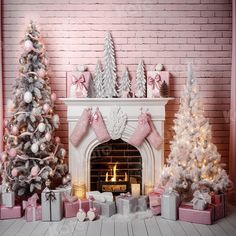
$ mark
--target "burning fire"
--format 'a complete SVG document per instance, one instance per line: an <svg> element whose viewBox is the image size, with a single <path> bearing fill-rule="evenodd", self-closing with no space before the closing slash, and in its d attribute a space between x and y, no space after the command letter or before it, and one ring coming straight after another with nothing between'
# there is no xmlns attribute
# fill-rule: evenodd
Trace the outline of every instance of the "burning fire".
<svg viewBox="0 0 236 236"><path fill-rule="evenodd" d="M117 161L113 168L113 175L111 179L109 180L112 182L116 182L117 180L117 166L118 162ZM106 177L105 182L109 182L108 177L109 175L107 171L106 173ZM125 174L125 180L123 181L128 181L128 176L126 172Z"/></svg>

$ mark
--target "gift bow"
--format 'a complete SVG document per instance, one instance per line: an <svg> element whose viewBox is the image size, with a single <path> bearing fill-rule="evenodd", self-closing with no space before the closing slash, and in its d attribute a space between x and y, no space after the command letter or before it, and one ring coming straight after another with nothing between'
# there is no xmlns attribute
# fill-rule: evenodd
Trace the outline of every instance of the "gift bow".
<svg viewBox="0 0 236 236"><path fill-rule="evenodd" d="M74 202L78 200L78 197L74 196L71 196L69 193L65 192L63 193L64 197L63 195L65 201L70 202L70 203Z"/></svg>
<svg viewBox="0 0 236 236"><path fill-rule="evenodd" d="M47 192L46 191L45 195L47 202L49 199L50 202L56 200L55 192L51 191Z"/></svg>
<svg viewBox="0 0 236 236"><path fill-rule="evenodd" d="M198 190L193 193L194 198L192 200L193 203L195 203L200 200L203 200L205 204L210 203L211 203L211 197L208 193L204 192L206 193L202 193Z"/></svg>
<svg viewBox="0 0 236 236"><path fill-rule="evenodd" d="M82 91L84 88L87 92L87 89L85 85L86 80L85 79L83 74L81 74L78 78L74 76L72 76L72 85L76 85L76 91Z"/></svg>
<svg viewBox="0 0 236 236"><path fill-rule="evenodd" d="M39 198L36 192L34 195L33 194L30 198L29 197L27 201L23 201L22 204L24 210L28 207L37 207L37 201Z"/></svg>
<svg viewBox="0 0 236 236"><path fill-rule="evenodd" d="M132 195L128 192L126 193L121 193L120 196L122 198L130 197Z"/></svg>
<svg viewBox="0 0 236 236"><path fill-rule="evenodd" d="M158 88L160 87L160 83L162 80L161 81L161 76L159 74L155 74L157 75L153 78L154 77L149 76L147 80L148 84L149 85L153 87L153 89Z"/></svg>

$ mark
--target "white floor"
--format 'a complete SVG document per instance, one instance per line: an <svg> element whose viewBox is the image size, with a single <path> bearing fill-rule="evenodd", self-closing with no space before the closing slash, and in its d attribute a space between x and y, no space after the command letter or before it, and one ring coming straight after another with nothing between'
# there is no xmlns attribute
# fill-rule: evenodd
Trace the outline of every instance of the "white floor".
<svg viewBox="0 0 236 236"><path fill-rule="evenodd" d="M156 236L160 235L165 236L175 235L180 236L188 235L193 236L198 236L200 235L205 236L212 235L221 236L228 235L236 236L236 207L230 207L227 217L216 222L211 226L195 224L179 221L171 221L162 219L160 216L143 219L135 219L131 220L123 219L113 219L105 218L90 222L87 221L82 223L78 222L75 218L65 219L59 222L43 222L39 221L35 222L26 222L23 218L15 220L0 220L0 236L7 235L11 236L15 235L20 236L20 235L25 236L30 235L35 236L39 235L54 236L64 235L93 236Z"/></svg>

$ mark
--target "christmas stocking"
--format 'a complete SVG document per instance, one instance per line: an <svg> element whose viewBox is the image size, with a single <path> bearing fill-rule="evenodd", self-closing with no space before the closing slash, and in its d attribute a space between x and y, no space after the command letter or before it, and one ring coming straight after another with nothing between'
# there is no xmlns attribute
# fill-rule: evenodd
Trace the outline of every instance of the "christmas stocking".
<svg viewBox="0 0 236 236"><path fill-rule="evenodd" d="M92 121L92 127L94 131L99 142L105 142L111 139L109 134L108 132L105 124L101 113L99 109L97 107L96 111L93 116Z"/></svg>
<svg viewBox="0 0 236 236"><path fill-rule="evenodd" d="M152 146L156 149L160 148L160 147L162 143L162 139L160 135L156 129L156 127L155 127L151 118L151 114L147 114L148 116L148 122L151 128L151 132L148 134L147 139Z"/></svg>
<svg viewBox="0 0 236 236"><path fill-rule="evenodd" d="M141 114L138 119L138 125L135 130L133 134L128 141L128 143L134 146L140 146L143 142L143 141L151 131L151 128L148 122L148 115L145 113L141 113Z"/></svg>
<svg viewBox="0 0 236 236"><path fill-rule="evenodd" d="M83 113L82 114L77 122L73 131L70 137L70 140L72 144L76 147L80 142L85 135L87 133L91 118L91 108L87 108L89 109L84 109Z"/></svg>

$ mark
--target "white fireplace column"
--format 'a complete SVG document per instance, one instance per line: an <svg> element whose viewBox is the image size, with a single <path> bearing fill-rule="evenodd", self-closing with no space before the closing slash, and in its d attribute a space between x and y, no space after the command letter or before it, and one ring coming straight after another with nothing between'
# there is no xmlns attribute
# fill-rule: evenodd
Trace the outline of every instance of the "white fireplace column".
<svg viewBox="0 0 236 236"><path fill-rule="evenodd" d="M123 112L127 114L127 123L123 133L121 139L127 142L133 133L138 123L138 118L141 112L141 107L145 113L146 109L152 115L152 121L163 139L164 141L164 138L165 105L173 98L128 98L130 99L122 98L115 98L111 99L101 98L84 98L80 99L72 98L60 98L67 106L68 134L69 138L78 120L84 109L90 107L91 107L94 113L97 107L98 107L102 114L105 124L109 118L110 111L117 105ZM91 128L76 148L69 141L69 168L72 178L72 184L85 184L87 189L90 190L90 160L93 149L101 143L96 138L95 134ZM142 189L144 192L144 185L154 185L159 180L162 167L164 163L164 142L158 151L151 146L146 139L140 147L136 147L140 152L142 159Z"/></svg>

